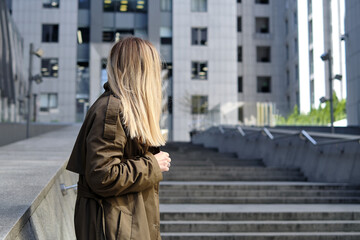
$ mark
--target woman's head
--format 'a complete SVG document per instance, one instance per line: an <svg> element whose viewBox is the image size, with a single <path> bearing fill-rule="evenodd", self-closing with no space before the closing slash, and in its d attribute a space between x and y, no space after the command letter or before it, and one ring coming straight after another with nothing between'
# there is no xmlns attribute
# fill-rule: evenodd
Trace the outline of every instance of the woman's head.
<svg viewBox="0 0 360 240"><path fill-rule="evenodd" d="M120 99L124 123L131 138L137 138L142 142L154 146L164 145L165 141L161 133L159 124L161 112L161 101L162 97L161 82L161 59L155 47L149 41L133 36L128 36L121 39L115 43L110 52L107 63L108 81L111 89Z"/></svg>

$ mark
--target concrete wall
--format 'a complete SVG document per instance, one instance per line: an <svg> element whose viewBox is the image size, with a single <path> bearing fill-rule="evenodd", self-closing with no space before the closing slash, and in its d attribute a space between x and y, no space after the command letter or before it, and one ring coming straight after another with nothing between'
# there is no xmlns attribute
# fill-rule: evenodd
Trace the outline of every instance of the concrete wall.
<svg viewBox="0 0 360 240"><path fill-rule="evenodd" d="M0 138L0 146L2 146L8 144L25 139L26 137L26 124L22 123L1 123L0 126L1 137ZM29 129L29 133L30 137L33 137L47 132L56 130L66 126L68 126L64 124L31 124Z"/></svg>
<svg viewBox="0 0 360 240"><path fill-rule="evenodd" d="M221 152L235 152L239 158L261 158L268 167L299 168L310 181L360 184L360 154L359 141L319 146L314 146L309 142L304 140L299 137L298 131L287 131L270 129L275 137L284 136L289 136L278 140L271 140L257 129L250 129L245 130L247 136L243 137L236 129L225 129L225 133L221 134L217 128L212 128L204 132L199 133L192 138L192 143L202 144L206 147L212 147L216 148ZM334 135L321 133L310 133L319 142L340 139L346 139L345 135ZM351 138L360 138L360 136L354 136Z"/></svg>
<svg viewBox="0 0 360 240"><path fill-rule="evenodd" d="M34 239L38 240L57 239L69 240L70 239L76 239L74 227L74 210L76 198L76 192L72 189L68 190L65 196L62 195L60 188L60 184L65 184L66 186L75 184L77 181L78 175L77 175L65 170L65 164L57 174L44 189L40 194L26 214L21 219L24 223L23 227L17 229L15 227L5 239L6 240L14 239L17 240L30 240Z"/></svg>

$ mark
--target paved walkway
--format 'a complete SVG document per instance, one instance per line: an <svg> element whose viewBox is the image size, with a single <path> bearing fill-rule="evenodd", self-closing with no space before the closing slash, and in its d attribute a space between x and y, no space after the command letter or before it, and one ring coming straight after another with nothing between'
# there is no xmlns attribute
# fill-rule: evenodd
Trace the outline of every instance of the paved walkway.
<svg viewBox="0 0 360 240"><path fill-rule="evenodd" d="M11 228L15 227L19 220L24 214L28 215L36 209L37 204L34 200L41 198L41 195L46 195L47 186L51 185L55 175L64 165L70 154L78 132L80 125L76 124L64 128L28 139L0 147L0 239L4 238Z"/></svg>

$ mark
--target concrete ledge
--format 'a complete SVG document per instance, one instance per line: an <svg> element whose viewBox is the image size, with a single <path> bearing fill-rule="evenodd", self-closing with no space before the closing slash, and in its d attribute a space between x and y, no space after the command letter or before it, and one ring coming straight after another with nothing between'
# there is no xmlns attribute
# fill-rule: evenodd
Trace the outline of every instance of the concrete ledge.
<svg viewBox="0 0 360 240"><path fill-rule="evenodd" d="M70 185L75 184L77 180L77 176L65 170L66 163L70 154L78 132L80 124L70 126L32 138L4 146L0 148L0 239L54 239L54 235L58 239L75 239L73 228L73 211L76 194L70 190L68 195L62 196L59 183L64 183Z"/></svg>

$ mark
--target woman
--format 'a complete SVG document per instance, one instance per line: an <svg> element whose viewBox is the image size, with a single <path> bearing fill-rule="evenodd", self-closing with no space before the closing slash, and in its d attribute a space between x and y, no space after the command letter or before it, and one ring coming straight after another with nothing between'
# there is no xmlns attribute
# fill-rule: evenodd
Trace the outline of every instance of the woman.
<svg viewBox="0 0 360 240"><path fill-rule="evenodd" d="M162 172L169 170L171 160L168 153L159 150L159 146L164 145L165 141L160 131L159 123L161 111L161 60L156 49L149 41L134 37L125 37L117 42L112 48L109 55L107 64L108 82L104 84L105 91L90 108L80 130L68 163L67 169L79 174L78 189L74 215L75 231L77 239L122 239L151 240L160 239L160 227L159 200L158 196L159 184L163 177Z"/></svg>

